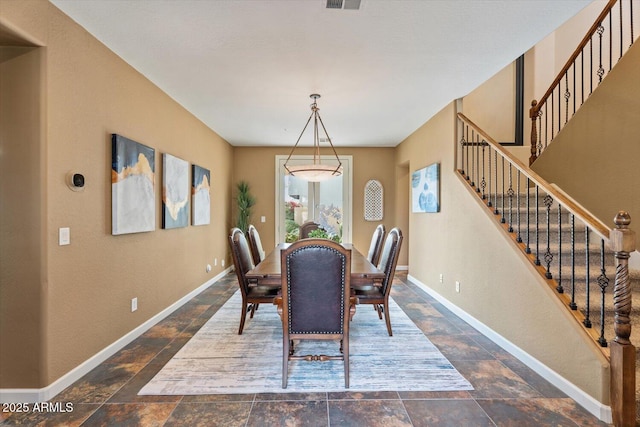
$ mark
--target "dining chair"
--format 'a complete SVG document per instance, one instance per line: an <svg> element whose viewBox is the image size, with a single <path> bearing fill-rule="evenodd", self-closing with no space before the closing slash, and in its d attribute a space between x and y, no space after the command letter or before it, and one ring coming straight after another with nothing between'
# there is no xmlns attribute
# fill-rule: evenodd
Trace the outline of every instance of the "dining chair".
<svg viewBox="0 0 640 427"><path fill-rule="evenodd" d="M306 221L300 226L299 237L300 239L304 239L309 238L309 233L314 230L318 229L321 226L313 221Z"/></svg>
<svg viewBox="0 0 640 427"><path fill-rule="evenodd" d="M372 264L377 266L380 256L384 239L385 233L385 227L383 224L379 224L373 232L368 253L367 258Z"/></svg>
<svg viewBox="0 0 640 427"><path fill-rule="evenodd" d="M262 246L260 236L257 230L254 225L250 224L248 228L247 234L247 238L249 242L252 257L254 265L258 265L265 257L265 253Z"/></svg>
<svg viewBox="0 0 640 427"><path fill-rule="evenodd" d="M357 298L358 304L372 304L378 313L380 319L382 319L382 312L384 312L386 324L389 336L392 336L392 330L389 312L389 298L398 258L403 238L401 230L397 228L393 228L388 234L385 240L381 253L378 268L384 271L384 278L380 285L373 286L371 289L357 289L353 292Z"/></svg>
<svg viewBox="0 0 640 427"><path fill-rule="evenodd" d="M333 360L343 360L344 365L345 387L349 388L349 323L355 311L356 299L350 295L351 250L346 248L335 242L324 239L311 238L297 241L281 252L282 297L277 297L275 301L282 320L283 330L283 357L282 388L286 388L288 381L288 363L292 360L322 361ZM332 340L340 342L339 355L295 355L294 340Z"/></svg>
<svg viewBox="0 0 640 427"><path fill-rule="evenodd" d="M274 299L279 291L279 287L274 287L260 286L254 283L250 283L245 274L254 267L248 243L243 232L238 228L233 228L230 233L229 238L229 243L236 273L242 297L242 309L239 329L238 334L242 334L247 313L250 311L250 317L252 319L260 303L273 303Z"/></svg>

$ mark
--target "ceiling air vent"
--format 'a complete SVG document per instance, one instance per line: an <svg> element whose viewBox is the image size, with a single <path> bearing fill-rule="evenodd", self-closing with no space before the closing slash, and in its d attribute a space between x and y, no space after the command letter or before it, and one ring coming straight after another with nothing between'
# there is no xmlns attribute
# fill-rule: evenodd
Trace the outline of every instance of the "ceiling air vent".
<svg viewBox="0 0 640 427"><path fill-rule="evenodd" d="M331 9L357 10L359 10L360 6L361 0L326 0L326 8Z"/></svg>

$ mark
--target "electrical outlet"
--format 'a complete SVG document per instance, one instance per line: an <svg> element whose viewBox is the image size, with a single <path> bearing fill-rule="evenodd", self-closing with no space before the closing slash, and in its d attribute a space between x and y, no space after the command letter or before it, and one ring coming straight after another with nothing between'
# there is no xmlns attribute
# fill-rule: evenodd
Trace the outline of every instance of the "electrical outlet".
<svg viewBox="0 0 640 427"><path fill-rule="evenodd" d="M266 222L266 216L261 216L261 222L264 223Z"/></svg>
<svg viewBox="0 0 640 427"><path fill-rule="evenodd" d="M211 272L212 268L210 264L207 264L206 266L206 270L207 274L209 272Z"/></svg>
<svg viewBox="0 0 640 427"><path fill-rule="evenodd" d="M461 282L457 281L455 283L455 288L457 293L460 293L460 283Z"/></svg>
<svg viewBox="0 0 640 427"><path fill-rule="evenodd" d="M217 266L218 260L217 262L217 258L215 258L214 261L214 265Z"/></svg>
<svg viewBox="0 0 640 427"><path fill-rule="evenodd" d="M225 261L223 258L221 261L221 266L224 267L225 265Z"/></svg>
<svg viewBox="0 0 640 427"><path fill-rule="evenodd" d="M442 283L443 283L444 280L443 275L444 274L440 274L439 278L439 282Z"/></svg>
<svg viewBox="0 0 640 427"><path fill-rule="evenodd" d="M137 306L138 304L137 297L131 299L131 312L135 312L136 311L138 307Z"/></svg>

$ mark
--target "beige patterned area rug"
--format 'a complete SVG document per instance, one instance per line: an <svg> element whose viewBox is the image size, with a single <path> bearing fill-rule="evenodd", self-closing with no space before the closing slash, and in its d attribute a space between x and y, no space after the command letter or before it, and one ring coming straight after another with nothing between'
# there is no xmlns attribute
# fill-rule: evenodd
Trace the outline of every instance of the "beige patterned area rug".
<svg viewBox="0 0 640 427"><path fill-rule="evenodd" d="M138 394L145 395L243 394L248 393L315 392L355 391L450 391L473 390L472 386L452 365L415 325L391 298L390 311L394 336L388 336L384 320L380 320L370 305L359 306L351 324L350 337L350 388L345 390L344 381L343 362L339 360L321 362L289 361L288 388L282 390L282 325L275 306L266 304L260 306L253 319L248 318L242 335L237 334L241 308L241 296L238 290L229 300L158 373ZM339 342L302 341L296 348L296 354L338 354Z"/></svg>

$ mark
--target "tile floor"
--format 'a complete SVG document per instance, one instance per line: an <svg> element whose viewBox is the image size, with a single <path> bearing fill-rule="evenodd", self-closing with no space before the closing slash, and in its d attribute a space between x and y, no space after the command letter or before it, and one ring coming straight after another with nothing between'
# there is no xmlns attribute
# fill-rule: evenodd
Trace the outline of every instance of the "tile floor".
<svg viewBox="0 0 640 427"><path fill-rule="evenodd" d="M562 426L599 426L603 424L560 391L453 314L419 288L407 281L406 274L397 274L392 293L395 300L451 362L473 385L476 390L468 392L396 392L222 395L188 396L137 396L138 391L193 335L237 289L235 276L230 274L210 287L54 398L52 402L74 405L72 411L55 413L0 413L0 426L11 426L335 426Z"/></svg>

